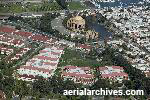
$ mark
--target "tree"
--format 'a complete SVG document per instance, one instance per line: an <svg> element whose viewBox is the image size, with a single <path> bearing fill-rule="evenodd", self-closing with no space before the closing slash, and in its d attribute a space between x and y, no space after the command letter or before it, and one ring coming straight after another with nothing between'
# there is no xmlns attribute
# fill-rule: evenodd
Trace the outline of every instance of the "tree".
<svg viewBox="0 0 150 100"><path fill-rule="evenodd" d="M66 4L65 0L56 0L56 1L63 9L67 9L67 2Z"/></svg>
<svg viewBox="0 0 150 100"><path fill-rule="evenodd" d="M3 78L3 76L1 72L0 75L0 83Z"/></svg>
<svg viewBox="0 0 150 100"><path fill-rule="evenodd" d="M44 80L44 79L40 77L41 78L37 78L39 79L33 83L33 91L36 92L34 93L39 92L41 97L43 95L48 95L51 90L51 84L49 84L47 80Z"/></svg>
<svg viewBox="0 0 150 100"><path fill-rule="evenodd" d="M2 89L6 94L7 97L5 98L11 98L12 97L12 93L14 89L15 85L15 79L14 81L13 77L5 77L4 81L3 79L1 86L2 84Z"/></svg>
<svg viewBox="0 0 150 100"><path fill-rule="evenodd" d="M0 61L0 69L3 70L1 69L6 69L6 65L7 66L5 62L4 61Z"/></svg>
<svg viewBox="0 0 150 100"><path fill-rule="evenodd" d="M65 81L64 82L64 87L63 85L65 91L66 90L76 90L77 88L81 88L81 85L79 84L75 84L73 81L67 80ZM66 84L67 84L67 85L66 86Z"/></svg>
<svg viewBox="0 0 150 100"><path fill-rule="evenodd" d="M109 90L111 87L109 80L103 79L99 78L101 79L99 79L89 88L94 90L102 88L104 89L108 88Z"/></svg>
<svg viewBox="0 0 150 100"><path fill-rule="evenodd" d="M15 89L14 90L15 94L19 95L20 97L29 95L29 92L30 88L28 87L26 82L21 80L16 80L15 83Z"/></svg>
<svg viewBox="0 0 150 100"><path fill-rule="evenodd" d="M20 30L21 30L21 28L18 24L15 28L15 29Z"/></svg>

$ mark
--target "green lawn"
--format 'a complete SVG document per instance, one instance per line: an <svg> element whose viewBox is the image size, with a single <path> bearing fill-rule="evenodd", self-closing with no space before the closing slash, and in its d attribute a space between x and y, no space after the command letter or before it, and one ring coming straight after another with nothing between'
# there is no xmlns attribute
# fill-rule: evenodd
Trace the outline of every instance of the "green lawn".
<svg viewBox="0 0 150 100"><path fill-rule="evenodd" d="M87 59L89 58L85 58L81 55L85 55L81 53L81 52L73 50L67 49L65 49L65 51L60 60L59 64L60 68L62 66L70 65L77 66L81 66L85 67L90 66L91 67L97 65L99 65L100 67L101 64L95 60Z"/></svg>
<svg viewBox="0 0 150 100"><path fill-rule="evenodd" d="M55 2L53 3L49 3L37 4L33 3L32 5L32 3L27 5L11 4L7 6L5 5L6 6L2 5L4 6L0 6L0 12L3 13L10 13L8 12L14 13L29 12L33 12L48 11L52 11L61 10L61 7Z"/></svg>
<svg viewBox="0 0 150 100"><path fill-rule="evenodd" d="M37 4L31 4L29 7L28 5L26 10L28 11L32 11L36 12L41 11L50 11L61 10L61 8L58 4L54 2L55 3L51 3Z"/></svg>
<svg viewBox="0 0 150 100"><path fill-rule="evenodd" d="M58 3L54 2L52 3L44 3L40 4L32 3L24 5L18 4L11 4L7 6L5 5L1 5L0 8L0 12L3 13L10 13L8 12L12 13L16 13L27 12L33 12L48 11L53 11L60 10L62 9L60 5ZM68 8L72 10L79 10L86 9L86 6L81 4L80 2L69 2L68 4Z"/></svg>
<svg viewBox="0 0 150 100"><path fill-rule="evenodd" d="M86 6L81 4L80 2L69 2L68 4L68 8L72 10L79 10L86 9Z"/></svg>

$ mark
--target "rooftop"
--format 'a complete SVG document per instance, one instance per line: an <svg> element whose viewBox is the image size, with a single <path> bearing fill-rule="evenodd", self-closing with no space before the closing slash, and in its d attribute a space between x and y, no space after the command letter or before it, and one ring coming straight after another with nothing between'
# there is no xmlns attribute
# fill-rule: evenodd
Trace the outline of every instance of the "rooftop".
<svg viewBox="0 0 150 100"><path fill-rule="evenodd" d="M85 20L80 16L76 16L72 19L79 20Z"/></svg>

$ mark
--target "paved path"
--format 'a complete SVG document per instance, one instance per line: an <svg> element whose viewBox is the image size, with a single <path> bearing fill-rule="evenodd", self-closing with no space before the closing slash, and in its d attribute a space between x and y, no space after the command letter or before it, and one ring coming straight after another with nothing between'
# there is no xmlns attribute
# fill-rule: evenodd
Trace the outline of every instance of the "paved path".
<svg viewBox="0 0 150 100"><path fill-rule="evenodd" d="M51 21L51 25L53 29L57 30L62 34L71 34L71 32L63 26L63 23L62 25L64 17L62 16L60 16Z"/></svg>
<svg viewBox="0 0 150 100"><path fill-rule="evenodd" d="M60 16L51 21L51 24L52 28L58 31L62 34L67 34L68 35L73 34L76 36L74 37L79 37L80 38L84 37L84 35L74 32L71 31L65 28L62 23L63 23L63 21L65 17L64 16Z"/></svg>

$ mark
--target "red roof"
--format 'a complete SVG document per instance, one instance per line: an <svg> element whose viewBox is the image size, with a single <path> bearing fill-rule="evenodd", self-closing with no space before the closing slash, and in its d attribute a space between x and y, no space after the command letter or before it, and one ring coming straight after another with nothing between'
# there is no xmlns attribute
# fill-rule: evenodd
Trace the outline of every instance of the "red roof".
<svg viewBox="0 0 150 100"><path fill-rule="evenodd" d="M0 40L4 42L8 42L8 41L12 40L12 38L6 34L4 34L1 38L0 36Z"/></svg>
<svg viewBox="0 0 150 100"><path fill-rule="evenodd" d="M11 43L13 43L15 45L20 45L24 43L24 41L18 39L14 39Z"/></svg>
<svg viewBox="0 0 150 100"><path fill-rule="evenodd" d="M33 58L36 58L45 60L49 60L54 61L58 60L58 58L53 58L45 56L36 56Z"/></svg>
<svg viewBox="0 0 150 100"><path fill-rule="evenodd" d="M5 47L1 45L0 48L0 52L1 50L8 51L12 52L13 50L13 49Z"/></svg>
<svg viewBox="0 0 150 100"><path fill-rule="evenodd" d="M13 32L13 34L19 35L23 37L27 37L27 38L33 35L32 34L31 32L25 32L19 31L17 32Z"/></svg>
<svg viewBox="0 0 150 100"><path fill-rule="evenodd" d="M95 81L93 80L89 79L85 79L81 80L83 79L79 80L82 82L80 83L93 83ZM80 79L80 78L79 77L79 79Z"/></svg>
<svg viewBox="0 0 150 100"><path fill-rule="evenodd" d="M18 75L21 79L23 77L24 78L37 79L38 79L38 77L31 75L24 74L22 75ZM42 78L45 79L47 78Z"/></svg>
<svg viewBox="0 0 150 100"><path fill-rule="evenodd" d="M32 70L36 70L40 72L46 72L50 73L52 71L48 69L41 68L30 66L22 66L19 68L22 68Z"/></svg>
<svg viewBox="0 0 150 100"><path fill-rule="evenodd" d="M51 54L55 55L59 55L61 53L59 52L52 51ZM40 53L46 53L51 51L45 50L41 50Z"/></svg>
<svg viewBox="0 0 150 100"><path fill-rule="evenodd" d="M89 45L83 44L79 44L77 47L85 49L90 49L93 48Z"/></svg>
<svg viewBox="0 0 150 100"><path fill-rule="evenodd" d="M20 51L25 51L25 52L29 50L29 48L21 48Z"/></svg>
<svg viewBox="0 0 150 100"><path fill-rule="evenodd" d="M112 66L113 69L118 69L123 70L123 67L117 66Z"/></svg>
<svg viewBox="0 0 150 100"><path fill-rule="evenodd" d="M64 68L75 69L78 67L76 66L64 66Z"/></svg>
<svg viewBox="0 0 150 100"><path fill-rule="evenodd" d="M40 50L40 53L44 53L49 52L48 50Z"/></svg>
<svg viewBox="0 0 150 100"><path fill-rule="evenodd" d="M81 68L83 70L91 70L91 68L89 67L78 67Z"/></svg>
<svg viewBox="0 0 150 100"><path fill-rule="evenodd" d="M81 68L83 70L91 70L91 68L89 67L83 67L71 66L64 66L64 68L71 69Z"/></svg>
<svg viewBox="0 0 150 100"><path fill-rule="evenodd" d="M6 27L0 27L0 32L4 32L11 33L16 31L17 30L12 28Z"/></svg>
<svg viewBox="0 0 150 100"><path fill-rule="evenodd" d="M55 52L51 52L51 54L56 55L60 55L60 53Z"/></svg>
<svg viewBox="0 0 150 100"><path fill-rule="evenodd" d="M41 35L37 34L33 35L32 34L31 39L34 40L44 42L45 42L50 39L46 36Z"/></svg>
<svg viewBox="0 0 150 100"><path fill-rule="evenodd" d="M75 73L71 73L63 72L62 75L67 76L71 76L72 78L72 76L84 78L94 78L94 75L90 74L83 74Z"/></svg>
<svg viewBox="0 0 150 100"><path fill-rule="evenodd" d="M64 50L64 48L57 48L57 50Z"/></svg>
<svg viewBox="0 0 150 100"><path fill-rule="evenodd" d="M27 78L36 79L36 77L32 75L22 74L24 75L17 75L21 78L22 77Z"/></svg>
<svg viewBox="0 0 150 100"><path fill-rule="evenodd" d="M102 74L101 76L104 78L114 77L123 76L127 76L129 75L124 72L116 73L118 72L114 72L110 74Z"/></svg>
<svg viewBox="0 0 150 100"><path fill-rule="evenodd" d="M99 70L102 71L107 70L107 67L99 67Z"/></svg>
<svg viewBox="0 0 150 100"><path fill-rule="evenodd" d="M44 65L49 65L54 66L58 63L52 63L48 62L44 62L43 61Z"/></svg>

